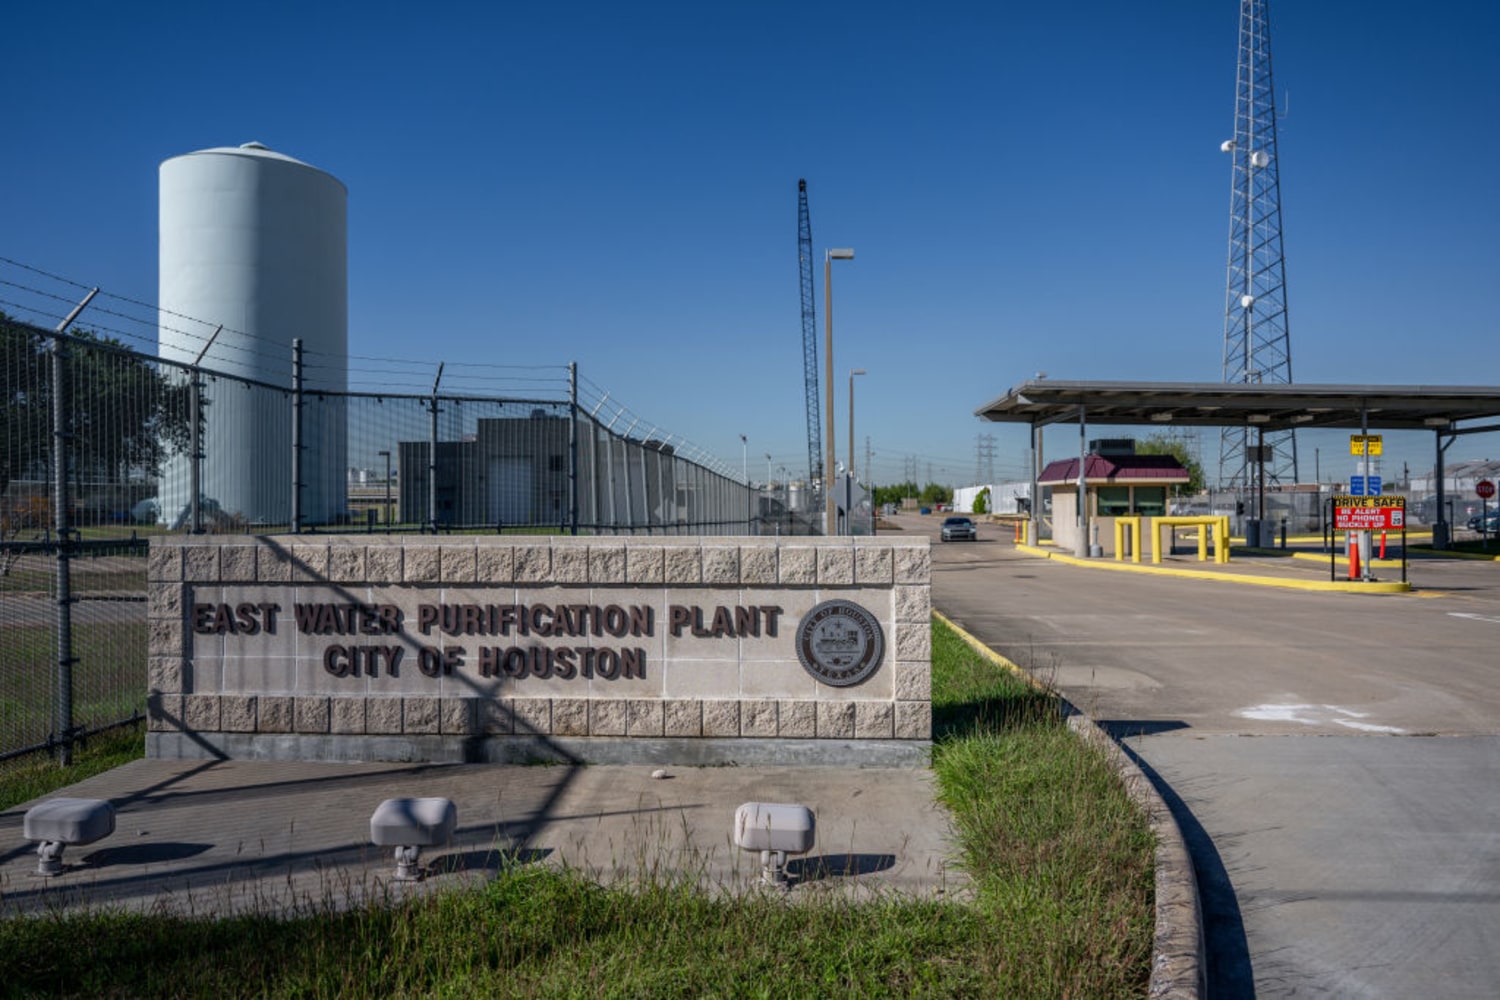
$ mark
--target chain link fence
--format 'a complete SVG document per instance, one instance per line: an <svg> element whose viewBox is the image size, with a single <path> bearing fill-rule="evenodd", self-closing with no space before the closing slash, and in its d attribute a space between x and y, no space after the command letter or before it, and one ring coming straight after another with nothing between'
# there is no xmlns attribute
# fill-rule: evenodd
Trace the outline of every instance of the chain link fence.
<svg viewBox="0 0 1500 1000"><path fill-rule="evenodd" d="M0 316L0 761L52 748L66 762L73 744L88 733L143 716L147 689L145 558L149 536L160 533L421 532L732 535L798 533L810 524L767 502L766 494L693 445L638 418L568 366L535 380L542 392L507 396L441 392L442 365L430 394L303 390L306 363L294 341L283 385L144 354L97 334L68 335Z"/></svg>

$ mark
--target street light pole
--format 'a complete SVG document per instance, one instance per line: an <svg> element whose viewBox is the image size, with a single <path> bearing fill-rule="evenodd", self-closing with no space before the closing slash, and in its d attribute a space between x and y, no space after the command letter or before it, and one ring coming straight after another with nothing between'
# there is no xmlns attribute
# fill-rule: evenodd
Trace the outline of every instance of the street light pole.
<svg viewBox="0 0 1500 1000"><path fill-rule="evenodd" d="M854 260L853 248L830 249L825 252L825 366L827 431L825 465L825 535L830 536L837 534L837 504L834 489L836 455L834 367L832 329L831 261L835 259L844 260Z"/></svg>
<svg viewBox="0 0 1500 1000"><path fill-rule="evenodd" d="M848 398L849 402L849 445L847 463L848 467L846 493L846 521L850 534L853 534L852 503L855 478L854 387L854 377L867 374L864 368L850 369Z"/></svg>

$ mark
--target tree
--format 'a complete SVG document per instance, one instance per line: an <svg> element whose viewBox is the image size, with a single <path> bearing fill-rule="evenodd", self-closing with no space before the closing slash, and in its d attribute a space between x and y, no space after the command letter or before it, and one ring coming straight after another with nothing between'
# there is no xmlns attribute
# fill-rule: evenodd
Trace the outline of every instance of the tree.
<svg viewBox="0 0 1500 1000"><path fill-rule="evenodd" d="M952 492L950 488L931 482L922 488L920 495L921 502L925 506L932 506L939 504L951 502Z"/></svg>
<svg viewBox="0 0 1500 1000"><path fill-rule="evenodd" d="M13 479L45 470L51 445L47 402L50 398L43 338L36 331L13 323L0 312L0 353L4 366L0 373L0 413L3 417L0 433L0 496L4 495Z"/></svg>
<svg viewBox="0 0 1500 1000"><path fill-rule="evenodd" d="M190 442L189 386L186 379L171 379L148 357L132 352L119 342L86 330L67 338L68 416L71 439L70 465L75 474L120 484L134 475L156 476L169 453L186 451ZM0 410L4 419L0 440L0 497L17 478L46 478L53 463L51 412L53 395L49 351L53 339L47 332L16 322L0 312L0 353L5 367L0 372Z"/></svg>
<svg viewBox="0 0 1500 1000"><path fill-rule="evenodd" d="M976 496L973 505L973 513L978 514L984 514L989 512L989 503L991 491L989 487L984 487Z"/></svg>
<svg viewBox="0 0 1500 1000"><path fill-rule="evenodd" d="M889 504L900 506L904 498L916 496L918 491L915 483L910 481L886 485L878 485L875 490L875 501L878 506Z"/></svg>
<svg viewBox="0 0 1500 1000"><path fill-rule="evenodd" d="M1204 487L1204 478L1201 464L1192 456L1185 441L1158 434L1137 442L1136 449L1137 454L1146 455L1171 455L1188 471L1189 480L1186 484L1172 487L1175 496L1198 494Z"/></svg>

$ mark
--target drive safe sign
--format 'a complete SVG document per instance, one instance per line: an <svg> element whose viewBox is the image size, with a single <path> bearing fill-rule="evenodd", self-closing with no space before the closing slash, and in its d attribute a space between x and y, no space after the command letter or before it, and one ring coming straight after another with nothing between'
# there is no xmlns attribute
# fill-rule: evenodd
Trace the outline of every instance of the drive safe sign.
<svg viewBox="0 0 1500 1000"><path fill-rule="evenodd" d="M1364 496L1342 495L1334 497L1334 529L1339 531L1390 530L1405 530L1405 496Z"/></svg>

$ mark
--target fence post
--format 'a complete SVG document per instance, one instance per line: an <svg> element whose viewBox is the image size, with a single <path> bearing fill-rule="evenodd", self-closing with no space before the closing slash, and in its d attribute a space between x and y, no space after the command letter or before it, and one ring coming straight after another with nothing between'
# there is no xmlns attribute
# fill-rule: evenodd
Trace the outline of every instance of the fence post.
<svg viewBox="0 0 1500 1000"><path fill-rule="evenodd" d="M292 342L293 363L292 382L293 416L291 432L292 484L290 531L294 534L300 533L302 518L301 500L302 480L302 465L303 351L302 338L294 338Z"/></svg>
<svg viewBox="0 0 1500 1000"><path fill-rule="evenodd" d="M200 426L202 381L199 369L193 366L190 370L190 487L191 532L196 535L203 533L202 513L200 500L201 490L201 471L203 455L202 451Z"/></svg>
<svg viewBox="0 0 1500 1000"><path fill-rule="evenodd" d="M56 730L58 763L65 766L71 763L73 727L72 704L72 670L73 662L71 634L70 536L68 482L69 433L66 366L67 356L62 335L52 338L50 355L52 401L51 416L53 444L53 525L57 537L55 581L56 613Z"/></svg>
<svg viewBox="0 0 1500 1000"><path fill-rule="evenodd" d="M190 369L190 436L191 440L190 459L190 502L192 534L203 534L201 502L201 474L203 457L201 438L201 400L202 378L199 366L223 329L223 325L219 324L198 355Z"/></svg>
<svg viewBox="0 0 1500 1000"><path fill-rule="evenodd" d="M578 480L579 458L578 421L578 383L577 362L569 362L569 396L570 430L569 446L570 462L569 479L570 487L571 533L574 537L578 534L579 514L579 497Z"/></svg>
<svg viewBox="0 0 1500 1000"><path fill-rule="evenodd" d="M428 519L433 535L438 534L437 493L437 466L439 401L438 396L439 386L445 363L439 362L429 403L430 419L428 478Z"/></svg>
<svg viewBox="0 0 1500 1000"><path fill-rule="evenodd" d="M74 663L71 623L72 600L70 570L71 545L70 502L68 493L69 449L71 439L67 371L68 354L65 348L64 331L99 291L95 287L57 327L50 343L50 369L52 402L50 418L53 443L53 482L52 487L53 525L57 538L55 585L56 611L57 699L55 705L57 760L62 767L71 764L74 733L72 668Z"/></svg>

